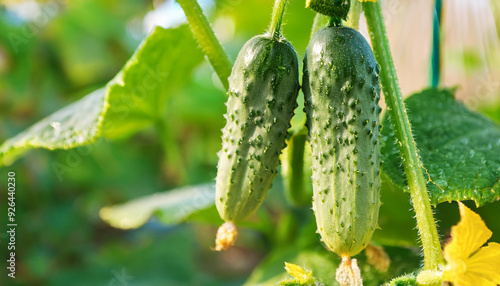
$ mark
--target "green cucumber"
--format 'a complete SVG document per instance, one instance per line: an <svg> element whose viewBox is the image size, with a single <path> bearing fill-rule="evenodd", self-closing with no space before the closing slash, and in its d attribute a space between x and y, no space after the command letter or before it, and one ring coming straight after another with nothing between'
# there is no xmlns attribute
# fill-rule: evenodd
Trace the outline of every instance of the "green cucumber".
<svg viewBox="0 0 500 286"><path fill-rule="evenodd" d="M305 109L312 152L313 207L319 232L323 241L330 250L343 257L354 256L366 247L377 225L380 202L379 196L380 180L379 116L381 111L378 102L380 98L379 69L369 45L362 35L353 28L333 26L321 29L312 38L307 48L304 60L303 87L305 98Z"/></svg>
<svg viewBox="0 0 500 286"><path fill-rule="evenodd" d="M282 165L281 170L281 175L283 182L285 196L290 204L296 207L310 207L311 205L313 192L312 190L311 175L311 150L309 142L307 142L307 131L304 125L304 127L292 135L290 137L287 141L287 147L282 151L281 160Z"/></svg>
<svg viewBox="0 0 500 286"><path fill-rule="evenodd" d="M247 42L241 50L234 65L229 81L229 86L226 117L227 122L222 131L222 149L218 154L219 158L216 182L216 205L221 218L227 222L235 222L243 220L256 211L261 204L277 172L280 154L285 145L285 141L291 118L297 105L297 97L299 88L298 71L298 60L295 50L289 42L282 38L277 39L267 35L260 35L254 37Z"/></svg>

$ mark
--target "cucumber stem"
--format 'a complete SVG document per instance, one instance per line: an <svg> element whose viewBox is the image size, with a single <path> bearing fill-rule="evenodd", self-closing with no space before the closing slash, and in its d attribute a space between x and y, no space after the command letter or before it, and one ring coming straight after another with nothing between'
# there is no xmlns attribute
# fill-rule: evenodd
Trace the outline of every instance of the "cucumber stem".
<svg viewBox="0 0 500 286"><path fill-rule="evenodd" d="M363 2L363 9L367 20L368 28L376 60L381 66L380 76L386 102L395 134L405 171L413 207L416 215L420 238L422 244L424 256L424 270L438 270L443 261L440 242L426 186L426 182L423 175L422 166L417 151L416 144L413 137L408 117L406 111L391 53L384 22L381 7L379 2Z"/></svg>
<svg viewBox="0 0 500 286"><path fill-rule="evenodd" d="M285 195L291 205L295 207L299 207L310 206L311 204L312 191L307 191L312 189L305 184L311 184L311 182L305 178L305 168L310 169L310 162L306 168L305 164L304 155L306 150L307 138L307 131L305 126L301 130L291 136L291 137L287 142L287 146L283 152L282 167L282 176L284 179ZM311 149L308 145L307 148Z"/></svg>
<svg viewBox="0 0 500 286"><path fill-rule="evenodd" d="M334 26L338 27L342 26L342 20L340 18L332 17L331 17L329 21L328 27L329 26Z"/></svg>
<svg viewBox="0 0 500 286"><path fill-rule="evenodd" d="M223 86L227 90L229 85L228 81L232 68L232 64L227 54L216 37L205 15L196 0L176 0L181 6L185 13L193 33L208 59L221 81Z"/></svg>
<svg viewBox="0 0 500 286"><path fill-rule="evenodd" d="M346 21L346 25L354 29L359 30L359 23L361 11L361 4L359 0L352 0L351 3L351 7L348 16L348 20Z"/></svg>
<svg viewBox="0 0 500 286"><path fill-rule="evenodd" d="M286 4L287 4L287 0L276 0L273 9L271 23L269 29L268 34L272 36L274 40L278 40L280 39L282 35L281 31L282 21Z"/></svg>
<svg viewBox="0 0 500 286"><path fill-rule="evenodd" d="M185 159L181 155L182 153L179 144L175 141L175 136L172 129L168 124L166 117L163 116L156 121L156 130L159 137L162 149L164 153L164 160L167 166L170 167L175 166L175 169L172 168L172 170L176 176L178 184L182 184L186 182L187 175L185 163Z"/></svg>
<svg viewBox="0 0 500 286"><path fill-rule="evenodd" d="M325 27L329 24L330 18L331 17L318 13L316 13L311 31L310 39L311 38L312 38L315 33L321 29Z"/></svg>

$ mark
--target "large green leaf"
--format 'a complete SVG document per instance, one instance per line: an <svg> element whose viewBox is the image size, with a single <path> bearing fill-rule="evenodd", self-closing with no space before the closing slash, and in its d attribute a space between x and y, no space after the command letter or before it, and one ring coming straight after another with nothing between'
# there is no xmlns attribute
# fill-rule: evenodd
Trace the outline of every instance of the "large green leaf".
<svg viewBox="0 0 500 286"><path fill-rule="evenodd" d="M430 89L409 97L406 101L406 105L413 132L428 182L427 186L429 191L432 203L436 204L447 201L455 201L474 200L477 206L492 202L500 198L500 128L497 124L480 114L469 110L461 103L454 99L453 90L445 89ZM390 116L386 114L383 121L382 140L383 172L398 186L402 188L406 187L406 180L398 151L396 147L396 141L390 122Z"/></svg>
<svg viewBox="0 0 500 286"><path fill-rule="evenodd" d="M10 165L16 158L32 148L61 149L67 149L91 143L98 137L103 115L106 108L105 102L106 94L106 89L99 89L70 105L65 107L36 123L23 132L4 142L0 149L0 164Z"/></svg>
<svg viewBox="0 0 500 286"><path fill-rule="evenodd" d="M148 221L153 214L157 214L163 223L168 224L177 224L185 220L194 214L210 207L214 204L215 198L215 183L207 184L181 188L162 193L155 194L141 198L119 205L111 206L102 208L99 213L100 217L111 226L122 229L129 229L138 228Z"/></svg>
<svg viewBox="0 0 500 286"><path fill-rule="evenodd" d="M202 60L202 54L186 25L175 29L165 29L158 27L143 41L134 54L119 73L103 88L93 92L76 102L63 108L35 124L16 136L4 142L0 147L0 165L10 165L20 156L32 148L61 149L68 149L92 143L101 136L112 139L129 135L155 122L162 114L168 97L190 77L192 69Z"/></svg>
<svg viewBox="0 0 500 286"><path fill-rule="evenodd" d="M159 193L135 199L126 203L104 207L99 212L100 218L113 227L123 229L132 229L140 227L153 217L157 219L165 225L175 225L187 221L214 225L219 227L223 222L215 206L215 183L208 183L192 186L182 187ZM269 218L266 212L261 210L256 215L254 220L239 222L238 226L255 229L265 233L270 233L274 231Z"/></svg>

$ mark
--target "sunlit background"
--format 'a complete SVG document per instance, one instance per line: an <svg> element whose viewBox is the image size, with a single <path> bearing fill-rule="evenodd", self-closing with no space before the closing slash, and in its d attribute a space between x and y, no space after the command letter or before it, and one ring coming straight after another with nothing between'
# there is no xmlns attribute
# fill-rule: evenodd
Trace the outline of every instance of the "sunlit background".
<svg viewBox="0 0 500 286"><path fill-rule="evenodd" d="M215 176L223 117L225 97L219 79L205 60L195 70L188 85L175 91L166 104L171 140L164 146L152 127L130 137L111 142L103 140L88 157L78 158L78 166L58 177L49 164L68 160L69 151L34 150L5 170L17 172L16 210L18 223L17 242L18 277L13 285L241 285L252 270L265 255L269 244L257 233L243 230L241 246L222 254L211 252L216 226L207 224L166 227L154 220L135 231L121 231L107 225L97 216L100 208L179 186L211 182ZM0 143L17 134L38 120L106 84L122 67L142 40L157 25L168 28L182 25L186 20L179 5L173 1L101 0L18 1L8 0L0 4ZM458 86L457 97L473 109L481 110L500 123L500 51L499 36L500 2L483 0L443 1L442 54L442 86ZM402 91L406 96L429 86L433 7L434 0L384 0L382 5ZM254 35L264 32L269 22L273 0L199 0L222 44L233 61L244 43ZM314 13L304 8L304 0L290 0L285 18L284 33L297 50L299 57L303 55L308 42ZM4 243L6 234L0 234L2 257L6 257ZM4 267L0 272L0 285L5 285L6 273ZM1 190L0 202L6 202L6 193ZM281 197L271 194L269 199L279 201ZM360 26L366 36L366 24Z"/></svg>

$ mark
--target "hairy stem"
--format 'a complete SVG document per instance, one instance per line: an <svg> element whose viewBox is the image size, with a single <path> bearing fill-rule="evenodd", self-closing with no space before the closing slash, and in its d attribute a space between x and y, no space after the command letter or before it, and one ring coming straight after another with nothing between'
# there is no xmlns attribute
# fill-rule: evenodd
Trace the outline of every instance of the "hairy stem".
<svg viewBox="0 0 500 286"><path fill-rule="evenodd" d="M220 43L216 37L205 15L196 0L177 0L184 11L189 22L191 28L194 35L221 81L226 90L228 89L228 78L231 72L232 64L228 56Z"/></svg>
<svg viewBox="0 0 500 286"><path fill-rule="evenodd" d="M395 134L407 179L411 198L414 210L416 214L418 228L423 248L424 258L424 270L438 270L443 261L439 238L422 169L422 165L420 161L403 100L402 94L399 85L390 49L381 9L380 3L364 2L363 7L367 21L369 31L375 56L377 61L381 66L380 76L386 102Z"/></svg>
<svg viewBox="0 0 500 286"><path fill-rule="evenodd" d="M310 34L311 39L312 37L316 32L325 27L329 24L330 18L329 16L323 15L319 13L317 13L314 19L313 25L311 31L311 36Z"/></svg>
<svg viewBox="0 0 500 286"><path fill-rule="evenodd" d="M361 11L361 4L359 0L352 0L351 3L350 12L349 10L348 20L346 21L346 25L354 29L359 30L359 23Z"/></svg>
<svg viewBox="0 0 500 286"><path fill-rule="evenodd" d="M164 153L164 157L165 163L167 167L167 171L169 175L175 177L177 184L182 184L186 182L187 176L186 168L185 164L185 160L182 156L181 148L179 148L179 144L176 140L172 128L168 124L164 117L157 120L156 124L156 128L161 144Z"/></svg>
<svg viewBox="0 0 500 286"><path fill-rule="evenodd" d="M274 40L278 40L280 39L282 34L281 31L282 20L287 2L287 0L276 0L274 5L271 22L269 29L268 34L272 36Z"/></svg>

